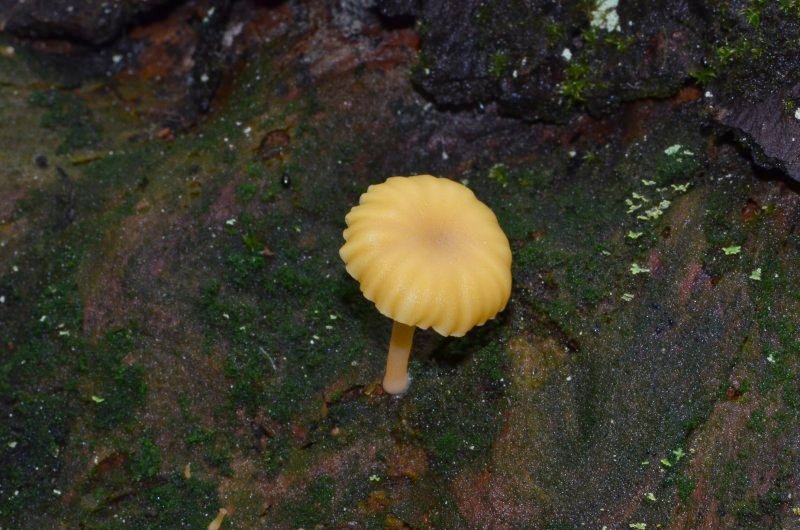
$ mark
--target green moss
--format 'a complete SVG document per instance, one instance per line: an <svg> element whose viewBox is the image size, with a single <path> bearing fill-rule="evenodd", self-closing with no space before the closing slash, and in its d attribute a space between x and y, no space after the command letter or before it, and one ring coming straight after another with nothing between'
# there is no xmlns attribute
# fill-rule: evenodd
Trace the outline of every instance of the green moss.
<svg viewBox="0 0 800 530"><path fill-rule="evenodd" d="M211 466L218 469L221 474L228 477L233 476L233 471L231 467L232 457L231 451L226 441L221 440L208 448L205 454L205 461Z"/></svg>
<svg viewBox="0 0 800 530"><path fill-rule="evenodd" d="M309 271L306 264L302 263L285 263L275 268L273 277L274 283L277 287L288 293L298 296L308 296L314 291L316 284L316 275Z"/></svg>
<svg viewBox="0 0 800 530"><path fill-rule="evenodd" d="M781 492L771 489L766 495L752 500L743 500L735 502L733 506L733 512L737 521L742 528L753 529L763 528L766 520L770 520L779 513L786 500L785 492Z"/></svg>
<svg viewBox="0 0 800 530"><path fill-rule="evenodd" d="M684 474L679 474L675 480L678 496L678 497L683 503L687 502L694 491L697 484L696 480Z"/></svg>
<svg viewBox="0 0 800 530"><path fill-rule="evenodd" d="M158 446L149 438L144 437L140 439L138 450L131 455L130 462L130 469L135 480L139 481L152 479L157 476L160 470L161 460L161 455Z"/></svg>
<svg viewBox="0 0 800 530"><path fill-rule="evenodd" d="M291 528L313 528L317 525L323 525L330 524L338 519L334 511L334 499L342 493L337 491L334 479L326 475L322 475L313 479L300 497L294 501L278 507L274 516L274 520L285 521L291 521Z"/></svg>
<svg viewBox="0 0 800 530"><path fill-rule="evenodd" d="M748 5L743 10L744 17L748 24L757 29L761 23L762 12L767 3L767 0L749 0Z"/></svg>
<svg viewBox="0 0 800 530"><path fill-rule="evenodd" d="M463 367L459 371L441 366L423 366L413 361L410 369L413 379L414 394L404 404L403 416L416 429L431 457L431 465L440 472L447 473L462 468L472 461L485 458L499 428L499 422L494 421L504 402L503 368L506 362L499 345L489 345L481 347L470 345L467 339L458 339L439 351L438 356L444 364L455 364ZM473 331L474 339L480 341L482 333L491 333L491 330ZM446 387L441 385L442 380L448 381ZM471 403L470 407L464 408L463 403Z"/></svg>
<svg viewBox="0 0 800 530"><path fill-rule="evenodd" d="M262 468L267 475L271 477L276 475L286 462L291 444L290 440L286 436L278 435L270 439L267 447L261 456L261 460Z"/></svg>
<svg viewBox="0 0 800 530"><path fill-rule="evenodd" d="M587 92L590 86L589 76L590 68L588 64L577 60L573 60L566 69L566 79L560 84L560 92L574 103L585 103Z"/></svg>
<svg viewBox="0 0 800 530"><path fill-rule="evenodd" d="M212 442L213 438L213 433L203 428L194 428L185 436L185 442L189 445L206 445Z"/></svg>
<svg viewBox="0 0 800 530"><path fill-rule="evenodd" d="M132 421L138 408L144 403L147 391L144 369L140 366L123 363L123 357L133 349L135 343L133 332L127 329L118 329L108 333L97 347L87 351L84 363L87 369L91 368L90 377L94 382L95 386L94 394L103 400L94 404L96 426L101 429L111 429L128 422Z"/></svg>
<svg viewBox="0 0 800 530"><path fill-rule="evenodd" d="M778 4L781 11L785 14L792 15L800 19L800 1L796 0L779 0Z"/></svg>
<svg viewBox="0 0 800 530"><path fill-rule="evenodd" d="M505 75L511 62L511 58L507 51L503 50L498 50L493 53L490 60L489 73L495 78L500 78Z"/></svg>
<svg viewBox="0 0 800 530"><path fill-rule="evenodd" d="M258 254L251 252L247 253L239 252L233 252L226 257L226 262L230 270L230 282L237 287L245 287L253 284L259 272L263 270L265 265L264 257Z"/></svg>
<svg viewBox="0 0 800 530"><path fill-rule="evenodd" d="M0 519L10 524L17 522L17 527L23 527L30 512L43 513L51 512L54 495L52 490L60 487L59 482L53 482L53 477L58 477L63 463L60 455L67 443L72 406L59 395L32 394L18 396L12 403L7 416L0 425L0 467L3 471L0 475L0 489L6 493L0 499ZM42 484L53 484L52 488L43 488Z"/></svg>
<svg viewBox="0 0 800 530"><path fill-rule="evenodd" d="M718 72L714 69L707 67L699 68L691 71L689 75L701 86L706 86L718 76Z"/></svg>
<svg viewBox="0 0 800 530"><path fill-rule="evenodd" d="M144 378L144 369L139 366L118 366L111 374L111 381L101 383L98 394L105 400L97 405L96 412L96 425L101 429L110 429L133 420L137 409L144 403L147 388Z"/></svg>
<svg viewBox="0 0 800 530"><path fill-rule="evenodd" d="M435 458L442 462L455 462L462 444L462 440L459 437L459 433L455 431L446 431L437 434L432 438L430 447Z"/></svg>
<svg viewBox="0 0 800 530"><path fill-rule="evenodd" d="M247 182L237 187L236 193L239 200L245 203L249 202L256 194L258 190L257 184Z"/></svg>
<svg viewBox="0 0 800 530"><path fill-rule="evenodd" d="M561 24L555 20L551 19L547 19L544 25L544 31L547 37L548 46L553 47L563 42L566 32L566 28Z"/></svg>
<svg viewBox="0 0 800 530"><path fill-rule="evenodd" d="M499 343L493 342L476 353L474 359L478 366L477 368L481 378L495 384L501 382L504 378L508 365L508 361L504 354L504 351Z"/></svg>
<svg viewBox="0 0 800 530"><path fill-rule="evenodd" d="M187 480L174 473L164 482L145 491L133 499L134 506L127 504L120 507L130 511L124 522L107 522L105 528L164 528L185 529L206 528L209 522L216 516L218 508L216 485L193 478Z"/></svg>
<svg viewBox="0 0 800 530"><path fill-rule="evenodd" d="M672 184L677 184L684 183L691 180L700 168L700 155L696 150L698 146L690 147L684 146L679 143L674 143L671 147L678 145L680 150L678 154L672 155L665 153L658 154L657 164L655 168L655 179L658 186L668 186Z"/></svg>
<svg viewBox="0 0 800 530"><path fill-rule="evenodd" d="M501 164L495 164L489 168L488 174L488 178L494 181L503 187L506 187L508 184L508 172L507 168L505 164L499 163Z"/></svg>
<svg viewBox="0 0 800 530"><path fill-rule="evenodd" d="M748 420L747 425L748 428L756 432L762 433L765 432L767 419L764 409L755 409L751 414Z"/></svg>
<svg viewBox="0 0 800 530"><path fill-rule="evenodd" d="M617 52L623 52L629 49L636 41L636 36L631 34L627 36L617 32L608 32L604 34L603 39L604 43L613 47Z"/></svg>
<svg viewBox="0 0 800 530"><path fill-rule="evenodd" d="M59 482L64 451L74 423L79 420L89 434L95 427L106 431L130 422L145 398L144 369L122 360L134 348L136 337L127 330L110 333L95 343L83 336L84 310L76 276L88 249L100 239L109 219L118 219L118 209L102 210L109 184L116 181L113 175L104 174L90 182L73 173L68 181L61 179L52 186L49 197L69 191L81 199L75 203L74 220L65 224L60 212L51 212L53 201L41 199L27 214L30 221L43 223L43 227L34 231L37 239L24 243L26 260L17 263L26 276L14 278L14 289L6 291L7 303L14 303L17 295L27 301L6 323L7 340L15 345L0 361L0 389L7 403L10 421L0 428L0 436L7 441L1 446L10 450L0 458L10 457L13 461L0 464L7 473L0 473L0 490L21 492L5 505L0 501L1 520L14 522L22 520L33 511L45 518L63 519L64 504L52 502L56 496L52 491L66 488ZM56 101L53 112L63 110ZM0 278L1 286L8 278Z"/></svg>
<svg viewBox="0 0 800 530"><path fill-rule="evenodd" d="M30 97L29 102L32 106L45 109L41 119L41 126L45 128L59 131L64 133L64 138L57 150L57 154L67 154L76 150L94 146L99 141L101 134L101 128L93 119L92 114L85 105L82 99L73 93L55 90L33 91Z"/></svg>

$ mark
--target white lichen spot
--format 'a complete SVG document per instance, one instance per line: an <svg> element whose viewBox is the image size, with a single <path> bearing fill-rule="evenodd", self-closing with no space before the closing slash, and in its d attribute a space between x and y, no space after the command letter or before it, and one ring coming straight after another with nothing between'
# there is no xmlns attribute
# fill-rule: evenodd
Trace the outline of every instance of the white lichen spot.
<svg viewBox="0 0 800 530"><path fill-rule="evenodd" d="M618 6L618 0L598 0L594 10L591 14L591 27L601 29L607 31L620 31L619 16L616 10Z"/></svg>
<svg viewBox="0 0 800 530"><path fill-rule="evenodd" d="M568 62L571 61L573 55L570 49L568 48L564 48L561 54L561 56L564 60Z"/></svg>
<svg viewBox="0 0 800 530"><path fill-rule="evenodd" d="M795 110L794 115L795 119L800 120L800 107L799 107Z"/></svg>
<svg viewBox="0 0 800 530"><path fill-rule="evenodd" d="M667 147L664 151L665 154L669 156L673 156L679 153L682 148L682 144L674 144L674 145Z"/></svg>
<svg viewBox="0 0 800 530"><path fill-rule="evenodd" d="M203 24L208 24L213 16L215 12L216 7L211 7L207 12L205 17L201 20Z"/></svg>
<svg viewBox="0 0 800 530"><path fill-rule="evenodd" d="M228 48L233 44L235 39L242 31L244 24L240 22L229 27L225 32L222 39L222 43L223 47Z"/></svg>

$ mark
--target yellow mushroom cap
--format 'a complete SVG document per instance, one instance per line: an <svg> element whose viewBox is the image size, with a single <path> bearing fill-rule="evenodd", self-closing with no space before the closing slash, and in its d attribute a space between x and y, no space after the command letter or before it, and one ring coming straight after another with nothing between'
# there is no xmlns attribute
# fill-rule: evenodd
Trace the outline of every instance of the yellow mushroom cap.
<svg viewBox="0 0 800 530"><path fill-rule="evenodd" d="M511 291L511 253L508 240L490 209L476 198L471 190L457 182L427 175L391 177L383 183L370 186L346 217L345 243L339 251L348 273L360 282L361 291L386 316L407 325L433 329L445 336L462 336L474 326L483 324L505 308Z"/></svg>

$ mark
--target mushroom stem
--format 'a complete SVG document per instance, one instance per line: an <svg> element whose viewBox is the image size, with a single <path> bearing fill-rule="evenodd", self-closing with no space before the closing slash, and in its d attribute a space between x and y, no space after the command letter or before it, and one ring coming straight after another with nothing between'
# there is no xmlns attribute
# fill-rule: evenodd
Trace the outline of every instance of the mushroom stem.
<svg viewBox="0 0 800 530"><path fill-rule="evenodd" d="M383 387L386 392L390 394L400 394L406 391L409 385L408 372L408 363L414 332L417 326L409 326L395 320L393 326L387 360L386 370L383 382Z"/></svg>

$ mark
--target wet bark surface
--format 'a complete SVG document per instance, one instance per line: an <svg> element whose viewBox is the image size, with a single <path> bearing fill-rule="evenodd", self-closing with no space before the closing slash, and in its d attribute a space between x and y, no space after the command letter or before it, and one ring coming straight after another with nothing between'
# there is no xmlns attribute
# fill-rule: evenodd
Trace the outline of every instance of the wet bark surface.
<svg viewBox="0 0 800 530"><path fill-rule="evenodd" d="M209 528L320 528L794 528L800 524L800 331L800 251L795 132L800 121L796 91L798 2L613 3L392 1L240 2L69 2L75 16L53 17L41 2L8 2L0 21L0 415L0 526L12 528ZM416 331L409 392L394 398L379 387L391 325L362 295L338 257L346 213L368 186L390 176L429 173L461 181L494 210L512 245L514 287L506 311L461 339Z"/></svg>

